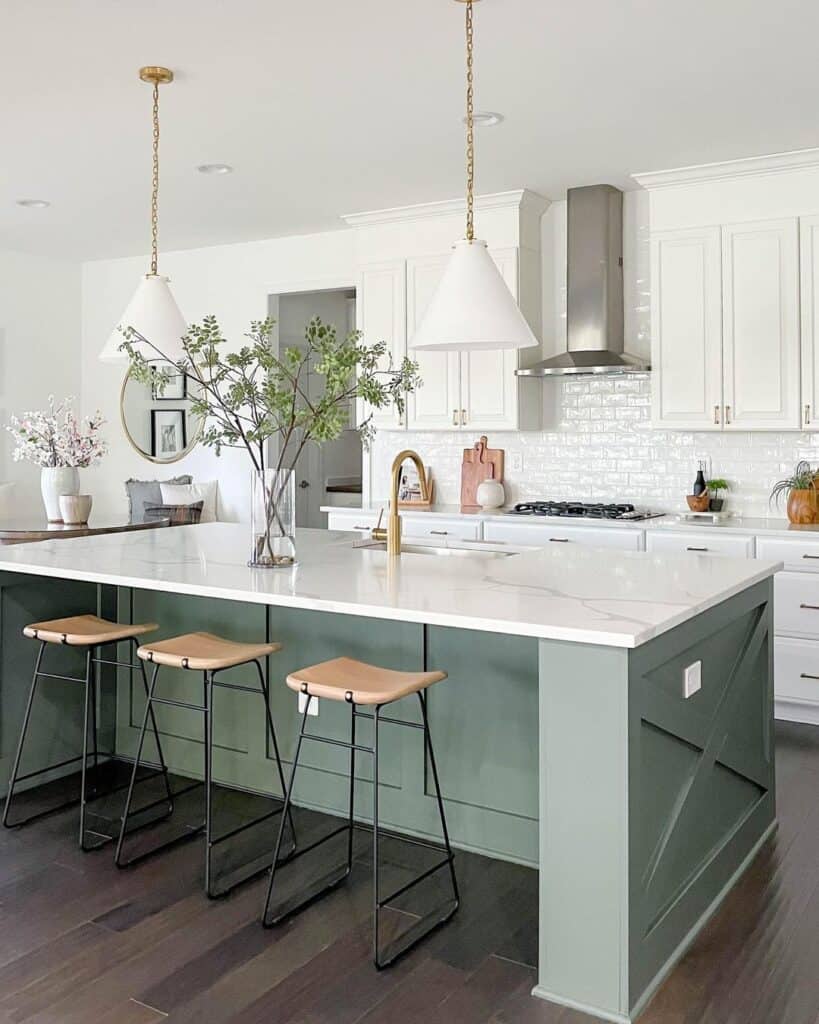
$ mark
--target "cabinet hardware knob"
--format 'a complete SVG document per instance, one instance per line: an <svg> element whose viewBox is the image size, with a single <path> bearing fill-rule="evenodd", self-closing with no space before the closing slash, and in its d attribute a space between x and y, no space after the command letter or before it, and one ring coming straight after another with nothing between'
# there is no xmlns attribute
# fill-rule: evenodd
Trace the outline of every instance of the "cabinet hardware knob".
<svg viewBox="0 0 819 1024"><path fill-rule="evenodd" d="M461 426L466 426L467 422L466 410L462 409L461 412L461 416L460 423L461 421Z"/></svg>
<svg viewBox="0 0 819 1024"><path fill-rule="evenodd" d="M714 424L719 426L720 422L720 407L717 403L714 407Z"/></svg>
<svg viewBox="0 0 819 1024"><path fill-rule="evenodd" d="M806 603L800 603L800 609L809 610L815 610L819 611L819 605L808 604Z"/></svg>
<svg viewBox="0 0 819 1024"><path fill-rule="evenodd" d="M448 531L444 530L434 530L430 531L430 535L441 536L448 536Z"/></svg>
<svg viewBox="0 0 819 1024"><path fill-rule="evenodd" d="M731 424L731 406L726 404L725 409L725 421L726 425Z"/></svg>
<svg viewBox="0 0 819 1024"><path fill-rule="evenodd" d="M706 547L702 547L690 546L685 549L690 552L707 552L709 549Z"/></svg>
<svg viewBox="0 0 819 1024"><path fill-rule="evenodd" d="M458 410L453 408L453 412L452 421L453 426L458 426Z"/></svg>
<svg viewBox="0 0 819 1024"><path fill-rule="evenodd" d="M810 418L810 404L806 404L804 408L804 424L809 425L811 421Z"/></svg>
<svg viewBox="0 0 819 1024"><path fill-rule="evenodd" d="M553 543L569 543L569 538L549 538L549 541Z"/></svg>
<svg viewBox="0 0 819 1024"><path fill-rule="evenodd" d="M804 679L819 680L819 676L814 674L806 673L800 673L800 678Z"/></svg>

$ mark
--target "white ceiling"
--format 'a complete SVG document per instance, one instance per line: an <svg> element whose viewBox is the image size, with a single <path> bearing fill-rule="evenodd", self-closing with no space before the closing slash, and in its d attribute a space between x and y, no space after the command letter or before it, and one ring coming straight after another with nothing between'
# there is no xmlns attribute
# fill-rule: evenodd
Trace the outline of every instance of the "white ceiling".
<svg viewBox="0 0 819 1024"><path fill-rule="evenodd" d="M178 80L162 90L161 246L167 250L308 232L341 226L338 214L454 197L462 193L463 6L448 0L0 0L0 246L83 259L131 255L147 250L151 90L136 77L140 64L168 64ZM816 72L819 4L810 0L484 0L476 5L477 108L503 112L504 125L478 133L478 191L491 192L524 186L559 199L568 186L605 181L628 188L634 172L819 145L819 76ZM204 162L227 162L236 168L232 176L203 176L194 167ZM16 198L49 198L49 210L21 209Z"/></svg>

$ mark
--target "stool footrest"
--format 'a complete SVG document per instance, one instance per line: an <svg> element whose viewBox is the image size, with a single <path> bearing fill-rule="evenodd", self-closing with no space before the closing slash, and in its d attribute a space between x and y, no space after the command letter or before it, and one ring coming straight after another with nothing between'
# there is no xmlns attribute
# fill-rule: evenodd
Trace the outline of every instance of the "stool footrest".
<svg viewBox="0 0 819 1024"><path fill-rule="evenodd" d="M402 886L393 892L388 896L378 901L378 907L381 908L387 905L442 868L448 866L454 861L454 857L446 856L440 861L426 870L415 878Z"/></svg>
<svg viewBox="0 0 819 1024"><path fill-rule="evenodd" d="M274 912L272 916L265 916L262 923L266 927L272 927L280 923L293 914L302 910L328 892L335 888L345 880L351 872L349 866L346 862L335 867L317 879L305 888L284 901ZM307 852L307 848L302 851L296 851L291 860L296 858L300 852ZM325 840L332 837L326 835ZM311 847L319 844L314 842Z"/></svg>
<svg viewBox="0 0 819 1024"><path fill-rule="evenodd" d="M388 967L436 930L448 922L453 916L458 908L458 899L453 899L447 909L442 908L431 912L417 920L404 932L385 947L375 961L375 966L379 971Z"/></svg>
<svg viewBox="0 0 819 1024"><path fill-rule="evenodd" d="M238 835L247 830L268 820L273 817L282 813L283 809L283 805L273 809L265 814L242 824L212 839L209 844L211 847L216 846L225 841ZM268 857L268 863L272 862L272 858Z"/></svg>

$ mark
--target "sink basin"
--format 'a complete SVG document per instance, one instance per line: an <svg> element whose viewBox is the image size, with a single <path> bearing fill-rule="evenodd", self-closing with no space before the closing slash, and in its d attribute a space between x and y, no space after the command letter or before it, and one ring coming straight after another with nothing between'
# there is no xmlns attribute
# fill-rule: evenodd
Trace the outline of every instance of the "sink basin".
<svg viewBox="0 0 819 1024"><path fill-rule="evenodd" d="M515 550L499 549L491 549L475 547L444 547L420 544L402 543L401 554L418 554L445 557L480 557L493 559L505 558L517 553ZM355 544L354 547L363 547L377 550L386 551L386 545L382 543L371 542L363 544Z"/></svg>

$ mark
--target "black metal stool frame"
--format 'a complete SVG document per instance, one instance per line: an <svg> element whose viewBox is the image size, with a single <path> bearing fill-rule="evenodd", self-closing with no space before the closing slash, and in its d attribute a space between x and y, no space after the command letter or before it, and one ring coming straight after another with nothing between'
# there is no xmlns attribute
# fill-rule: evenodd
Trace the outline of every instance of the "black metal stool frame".
<svg viewBox="0 0 819 1024"><path fill-rule="evenodd" d="M97 738L97 664L132 669L136 667L135 663L103 658L94 654L99 649L122 640L86 646L86 671L83 678L41 671L45 649L52 642L41 640L10 778L2 821L6 828L17 828L75 806L80 806L79 845L86 852L98 849L114 840L115 836L86 829L86 811L88 804L126 788L125 784L88 796L87 771L89 758L93 758L93 767L97 768L100 757L112 760L129 760L114 752L99 752ZM82 684L85 688L83 722L83 754L20 776L19 770L36 694L38 682L41 678L55 679ZM80 796L35 813L17 821L10 821L10 813L15 787L20 783L77 763L81 763L81 781ZM168 807L165 817L173 811L173 798L155 719L152 713L151 725L158 753L159 766L154 772L143 777L141 783L162 774L165 782L166 797L151 803L145 810L154 808L167 801ZM149 691L147 678L143 663L137 657L146 698ZM128 639L135 651L139 641L132 637ZM96 841L89 843L86 835L96 836ZM89 733L93 748L89 752ZM64 639L61 644L68 646Z"/></svg>
<svg viewBox="0 0 819 1024"><path fill-rule="evenodd" d="M454 856L447 827L437 768L430 735L425 692L418 691L422 722L418 723L385 717L380 711L385 705L373 705L373 714L358 711L350 691L345 698L351 709L350 743L305 732L312 697L304 684L302 692L307 696L284 806L289 813L302 742L306 739L350 749L350 783L348 818L346 823L302 848L297 848L286 860L292 861L345 831L348 835L346 864L337 866L317 880L304 892L286 901L271 916L271 903L277 869L284 861L279 857L284 831L284 817L279 830L262 917L264 927L273 927L312 903L346 879L352 870L354 829L364 827L354 821L355 751L369 753L373 759L373 798L372 851L373 860L372 931L372 957L375 967L380 970L390 966L435 930L450 920L458 909L460 898L454 866ZM430 763L443 835L444 851L436 844L398 834L386 833L379 827L378 814L379 761L378 736L380 722L423 730L425 751ZM380 912L387 905L445 866L449 868L453 896L451 907L433 911L421 918L385 948L381 950L379 932ZM445 853L445 857L412 880L383 898L380 893L379 838L382 833L392 835L402 842ZM364 718L373 721L373 747L362 746L356 742L356 718Z"/></svg>
<svg viewBox="0 0 819 1024"><path fill-rule="evenodd" d="M115 864L121 868L129 867L187 840L205 833L205 890L208 897L214 899L225 896L239 885L264 872L270 867L270 856L266 855L262 864L255 860L231 873L229 884L220 884L213 877L212 853L214 848L241 833L281 813L284 822L284 804L217 837L212 836L212 792L213 788L212 767L214 689L219 688L261 695L265 704L267 732L272 743L282 794L287 791L269 699L269 688L260 661L253 659L259 678L259 688L224 682L215 678L219 672L227 669L203 671L203 701L201 705L156 696L160 664L154 663L144 714L115 857ZM128 820L132 813L141 814L148 808L130 810L149 717L153 720L153 704L173 706L198 711L204 715L204 777L178 790L173 796L178 797L201 786L205 788L205 820L201 825L189 828L184 832L128 859L123 859L123 850L126 836L135 830L128 830ZM295 849L295 830L289 809L288 814ZM238 787L231 785L230 789L241 791Z"/></svg>

